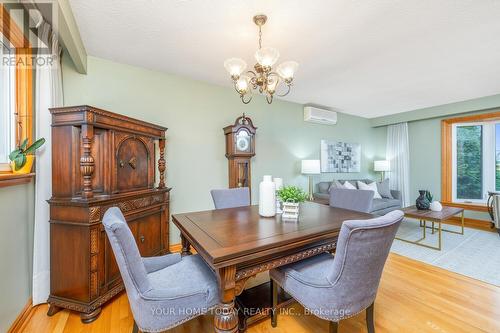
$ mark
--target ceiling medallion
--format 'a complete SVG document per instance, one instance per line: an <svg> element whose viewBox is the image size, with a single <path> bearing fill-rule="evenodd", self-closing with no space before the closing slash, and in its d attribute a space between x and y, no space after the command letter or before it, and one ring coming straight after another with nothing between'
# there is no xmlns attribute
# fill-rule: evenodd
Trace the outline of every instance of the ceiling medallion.
<svg viewBox="0 0 500 333"><path fill-rule="evenodd" d="M287 95L290 91L296 69L298 68L298 63L294 61L287 61L282 63L277 66L276 71L273 70L273 66L277 61L280 55L277 49L270 47L262 47L262 26L267 22L267 15L257 15L253 17L253 22L259 27L259 48L254 55L257 62L254 66L254 71L248 71L243 74L247 66L246 62L239 58L232 58L228 59L224 62L224 66L229 73L234 84L235 89L238 93L243 103L247 104L251 101L253 91L256 90L265 95L268 103L271 104L276 90L283 86L287 90L282 94L277 95L281 97Z"/></svg>

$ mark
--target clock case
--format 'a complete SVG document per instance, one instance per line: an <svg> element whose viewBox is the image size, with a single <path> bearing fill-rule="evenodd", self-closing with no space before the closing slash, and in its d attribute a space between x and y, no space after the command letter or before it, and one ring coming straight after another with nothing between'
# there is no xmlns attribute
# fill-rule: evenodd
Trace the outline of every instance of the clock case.
<svg viewBox="0 0 500 333"><path fill-rule="evenodd" d="M250 160L255 154L255 135L257 127L254 126L251 119L244 114L237 118L234 124L223 128L226 139L226 156L228 159L229 183L229 188L246 187L251 187L251 169ZM239 151L236 144L237 136L242 131L246 131L249 137L249 149L246 151Z"/></svg>

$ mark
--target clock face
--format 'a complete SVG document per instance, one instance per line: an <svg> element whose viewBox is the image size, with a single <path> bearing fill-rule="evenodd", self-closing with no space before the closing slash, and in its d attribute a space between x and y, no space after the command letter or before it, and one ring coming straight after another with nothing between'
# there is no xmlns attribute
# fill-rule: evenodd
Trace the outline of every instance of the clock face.
<svg viewBox="0 0 500 333"><path fill-rule="evenodd" d="M250 148L251 138L247 131L243 130L242 130L235 134L235 145L236 151L241 152L250 152Z"/></svg>

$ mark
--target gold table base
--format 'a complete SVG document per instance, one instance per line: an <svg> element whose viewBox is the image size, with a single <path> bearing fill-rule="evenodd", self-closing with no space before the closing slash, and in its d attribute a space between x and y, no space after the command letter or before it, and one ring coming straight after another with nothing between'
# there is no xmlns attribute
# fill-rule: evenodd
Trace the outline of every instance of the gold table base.
<svg viewBox="0 0 500 333"><path fill-rule="evenodd" d="M428 221L424 219L420 219L420 226L422 229L422 237L415 241L413 241L397 237L395 239L409 243L428 248L441 251L442 247L442 231L455 234L464 235L464 211L462 211L461 216L461 232L456 231L442 228L442 221ZM433 235L438 230L438 246L434 246L420 243L422 241L426 239L426 232L427 228L431 229ZM432 222L432 227L427 227L427 222ZM439 227L435 228L435 223L437 223Z"/></svg>

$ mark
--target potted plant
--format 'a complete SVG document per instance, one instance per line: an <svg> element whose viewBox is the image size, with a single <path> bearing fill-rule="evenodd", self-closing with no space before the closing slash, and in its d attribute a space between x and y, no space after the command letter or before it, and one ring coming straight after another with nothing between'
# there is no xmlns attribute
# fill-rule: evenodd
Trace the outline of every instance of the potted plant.
<svg viewBox="0 0 500 333"><path fill-rule="evenodd" d="M285 219L294 219L294 220L298 219L299 213L299 204L307 199L307 195L301 188L294 186L286 186L277 191L277 196L282 200L283 204L283 213L282 218Z"/></svg>
<svg viewBox="0 0 500 333"><path fill-rule="evenodd" d="M24 140L21 145L9 154L9 158L11 162L10 165L13 173L18 174L27 174L31 172L32 167L34 159L34 152L39 148L45 143L45 138L40 138L28 147L28 139Z"/></svg>

